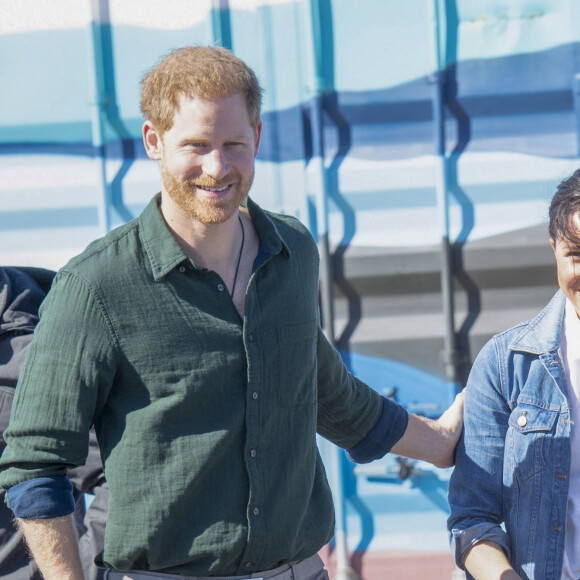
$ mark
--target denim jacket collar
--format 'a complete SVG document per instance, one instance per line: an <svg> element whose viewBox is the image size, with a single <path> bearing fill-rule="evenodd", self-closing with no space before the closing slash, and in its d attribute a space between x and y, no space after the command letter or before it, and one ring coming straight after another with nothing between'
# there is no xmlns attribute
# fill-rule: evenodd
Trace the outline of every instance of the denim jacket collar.
<svg viewBox="0 0 580 580"><path fill-rule="evenodd" d="M524 329L509 346L510 350L527 352L538 355L555 352L559 348L562 328L563 324L566 298L562 292L559 290L548 304Z"/></svg>

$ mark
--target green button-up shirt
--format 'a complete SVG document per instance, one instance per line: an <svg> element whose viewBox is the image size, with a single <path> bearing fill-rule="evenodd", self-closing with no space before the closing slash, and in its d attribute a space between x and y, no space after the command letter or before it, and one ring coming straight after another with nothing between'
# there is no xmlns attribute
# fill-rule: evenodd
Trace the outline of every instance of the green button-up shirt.
<svg viewBox="0 0 580 580"><path fill-rule="evenodd" d="M331 496L315 440L316 432L347 449L357 445L376 424L382 412L381 396L347 372L339 356L320 331L318 304L318 253L310 233L294 218L266 213L249 200L249 211L262 245L247 291L245 315L242 321L219 275L188 261L164 222L155 197L140 217L97 241L60 271L41 311L41 318L19 382L11 424L6 434L8 447L1 460L0 486L9 487L32 478L61 476L85 460L89 428L95 423L109 485L109 509L103 562L110 568L153 570L189 575L237 575L267 569L311 556L332 537L334 520Z"/></svg>

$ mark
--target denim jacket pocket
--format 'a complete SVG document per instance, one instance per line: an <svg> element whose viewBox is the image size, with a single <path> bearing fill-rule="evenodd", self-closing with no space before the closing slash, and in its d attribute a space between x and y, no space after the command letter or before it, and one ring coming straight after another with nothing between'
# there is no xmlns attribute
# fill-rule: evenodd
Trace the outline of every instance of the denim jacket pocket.
<svg viewBox="0 0 580 580"><path fill-rule="evenodd" d="M547 458L551 441L551 434L558 416L558 412L540 407L528 402L519 402L509 417L509 426L506 441L506 459L515 474L526 480L545 470L547 465Z"/></svg>
<svg viewBox="0 0 580 580"><path fill-rule="evenodd" d="M315 400L316 382L316 357L317 321L312 321L293 325L283 326L278 329L279 355L278 384L278 396L279 404L283 407L296 407L308 404L313 404Z"/></svg>

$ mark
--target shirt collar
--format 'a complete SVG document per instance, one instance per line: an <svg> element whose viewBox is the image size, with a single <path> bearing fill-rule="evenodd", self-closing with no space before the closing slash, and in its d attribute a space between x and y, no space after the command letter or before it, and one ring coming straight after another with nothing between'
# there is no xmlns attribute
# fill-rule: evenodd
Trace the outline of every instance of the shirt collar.
<svg viewBox="0 0 580 580"><path fill-rule="evenodd" d="M559 346L564 317L565 296L559 289L556 294L540 314L539 314L527 324L523 330L515 339L510 346L512 350L528 352L539 355L557 350Z"/></svg>
<svg viewBox="0 0 580 580"><path fill-rule="evenodd" d="M565 339L568 346L568 354L567 358L576 360L580 358L580 319L579 319L574 306L570 300L566 297L564 332L565 330Z"/></svg>
<svg viewBox="0 0 580 580"><path fill-rule="evenodd" d="M164 220L159 207L160 194L156 194L145 208L138 219L141 241L150 263L154 279L158 281L164 277L177 266L188 259L179 246ZM259 236L262 248L270 255L285 254L290 257L290 250L271 217L254 202L248 198L247 206L250 216Z"/></svg>
<svg viewBox="0 0 580 580"><path fill-rule="evenodd" d="M259 236L261 243L267 252L272 255L283 254L290 258L291 254L290 248L271 216L270 212L265 211L249 197L247 201L247 206L250 216Z"/></svg>

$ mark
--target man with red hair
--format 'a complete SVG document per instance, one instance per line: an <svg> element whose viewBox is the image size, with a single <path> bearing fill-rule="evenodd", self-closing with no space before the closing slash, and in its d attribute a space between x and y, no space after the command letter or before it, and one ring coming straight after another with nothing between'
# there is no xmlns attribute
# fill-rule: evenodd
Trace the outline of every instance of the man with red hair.
<svg viewBox="0 0 580 580"><path fill-rule="evenodd" d="M357 461L370 461L390 451L450 466L461 427L461 399L437 422L413 416L351 375L320 329L318 299L318 252L310 233L296 218L266 212L249 198L261 135L261 90L253 70L227 50L210 47L188 47L172 52L145 76L142 87L143 139L148 156L159 163L163 187L138 218L98 240L61 270L41 312L40 326L22 375L14 415L6 435L8 447L0 463L0 482L7 487L9 500L46 580L77 580L81 577L70 520L72 509L65 470L83 461L89 428L95 425L109 486L109 508L104 551L99 558L110 579L183 578L274 578L278 580L320 580L328 577L316 552L332 538L334 525L332 498L316 445L316 432L346 449ZM30 402L42 398L41 416Z"/></svg>

